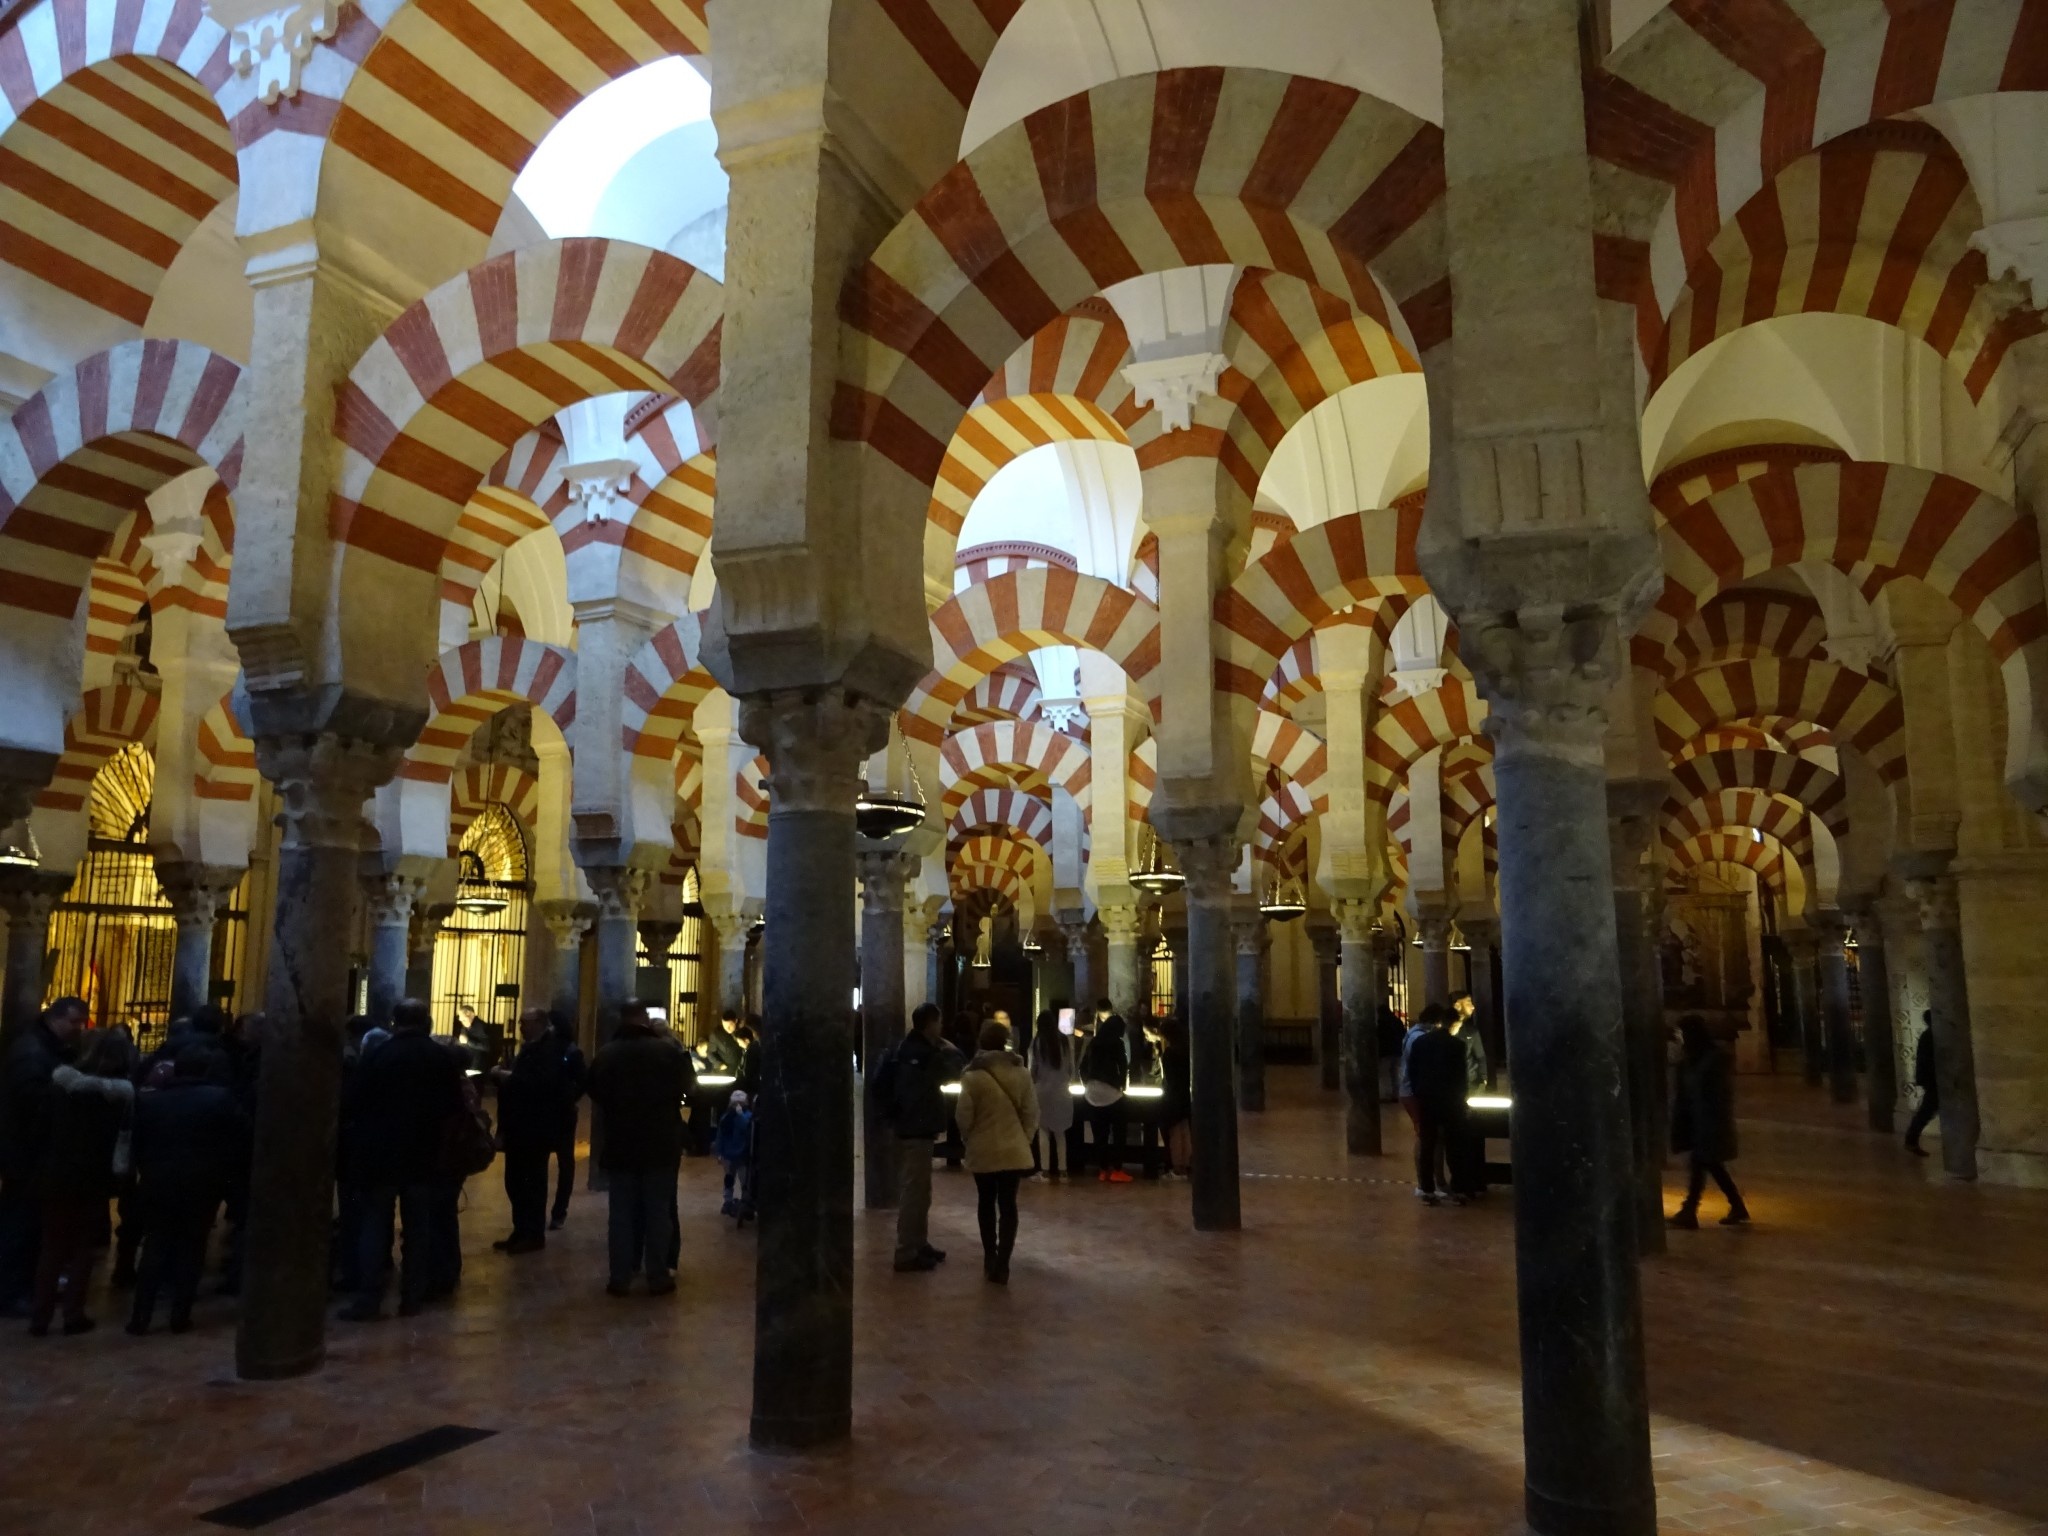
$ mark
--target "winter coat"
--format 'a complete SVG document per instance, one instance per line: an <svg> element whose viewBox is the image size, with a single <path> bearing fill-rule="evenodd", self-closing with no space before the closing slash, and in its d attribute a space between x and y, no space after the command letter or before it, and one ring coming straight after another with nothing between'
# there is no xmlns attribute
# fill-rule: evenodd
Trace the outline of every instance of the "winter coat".
<svg viewBox="0 0 2048 1536"><path fill-rule="evenodd" d="M701 1048L704 1055L714 1069L723 1073L739 1074L744 1062L745 1048L736 1035L726 1030L721 1025L713 1027Z"/></svg>
<svg viewBox="0 0 2048 1536"><path fill-rule="evenodd" d="M499 1130L506 1149L538 1150L553 1147L574 1124L576 1099L579 1087L572 1072L571 1054L576 1051L550 1032L520 1046L511 1069L498 1088Z"/></svg>
<svg viewBox="0 0 2048 1536"><path fill-rule="evenodd" d="M1075 1080L1072 1039L1063 1037L1060 1042L1060 1060L1057 1066L1047 1065L1034 1049L1030 1070L1038 1105L1039 1126L1042 1130L1055 1135L1064 1135L1074 1122L1074 1097L1070 1088Z"/></svg>
<svg viewBox="0 0 2048 1536"><path fill-rule="evenodd" d="M942 1086L956 1074L958 1055L947 1043L930 1041L922 1032L911 1031L893 1048L883 1066L888 1123L901 1140L931 1141L945 1132L948 1115Z"/></svg>
<svg viewBox="0 0 2048 1536"><path fill-rule="evenodd" d="M1491 1075L1487 1048L1475 1019L1469 1019L1460 1028L1455 1037L1464 1050L1467 1088L1480 1089L1487 1085Z"/></svg>
<svg viewBox="0 0 2048 1536"><path fill-rule="evenodd" d="M1080 1067L1083 1084L1099 1084L1115 1093L1118 1098L1128 1088L1130 1079L1130 1062L1127 1040L1114 1040L1099 1031L1089 1042L1083 1054Z"/></svg>
<svg viewBox="0 0 2048 1536"><path fill-rule="evenodd" d="M66 1064L54 1070L51 1085L56 1095L50 1109L48 1138L37 1164L37 1185L44 1196L62 1199L107 1200L116 1195L119 1182L112 1168L116 1145L133 1109L135 1089L125 1078L103 1078L82 1073Z"/></svg>
<svg viewBox="0 0 2048 1536"><path fill-rule="evenodd" d="M398 1031L362 1056L349 1083L344 1110L352 1123L350 1139L355 1179L370 1187L399 1187L427 1182L439 1173L451 1121L465 1112L463 1071L454 1048L422 1031Z"/></svg>
<svg viewBox="0 0 2048 1536"><path fill-rule="evenodd" d="M1413 1087L1410 1070L1410 1058L1413 1047L1418 1039L1430 1031L1419 1024L1410 1027L1402 1039L1399 1049L1396 1079L1396 1098L1405 1099L1417 1096Z"/></svg>
<svg viewBox="0 0 2048 1536"><path fill-rule="evenodd" d="M1168 1129L1191 1118L1191 1051L1185 1040L1167 1043L1161 1054L1162 1074L1161 1126Z"/></svg>
<svg viewBox="0 0 2048 1536"><path fill-rule="evenodd" d="M1426 1111L1436 1114L1456 1114L1463 1110L1467 1085L1467 1067L1465 1050L1456 1037L1441 1029L1427 1029L1418 1034L1408 1046L1405 1061L1411 1093Z"/></svg>
<svg viewBox="0 0 2048 1536"><path fill-rule="evenodd" d="M1701 1163L1728 1162L1737 1156L1737 1139L1733 1108L1732 1068L1725 1052L1715 1044L1695 1054L1682 1055L1677 1067L1671 1136L1673 1151L1689 1153Z"/></svg>
<svg viewBox="0 0 2048 1536"><path fill-rule="evenodd" d="M1923 1090L1931 1090L1937 1087L1937 1063L1933 1028L1929 1027L1924 1028L1916 1044L1914 1063L1913 1081L1915 1086Z"/></svg>
<svg viewBox="0 0 2048 1536"><path fill-rule="evenodd" d="M55 1069L67 1060L67 1050L43 1023L36 1021L17 1034L0 1065L0 1178L11 1182L30 1178L48 1137L56 1093L50 1084Z"/></svg>
<svg viewBox="0 0 2048 1536"><path fill-rule="evenodd" d="M732 1164L751 1162L753 1149L753 1116L751 1110L729 1106L717 1124L713 1151L721 1163Z"/></svg>
<svg viewBox="0 0 2048 1536"><path fill-rule="evenodd" d="M1039 1126L1039 1105L1030 1077L1022 1061L1009 1051L981 1051L962 1075L955 1117L964 1145L964 1164L971 1174L1029 1170L1033 1165L1032 1140Z"/></svg>
<svg viewBox="0 0 2048 1536"><path fill-rule="evenodd" d="M682 1101L695 1089L695 1075L689 1054L664 1032L635 1028L622 1031L600 1049L588 1075L590 1096L603 1115L600 1166L618 1170L661 1169L679 1164L685 1146Z"/></svg>
<svg viewBox="0 0 2048 1536"><path fill-rule="evenodd" d="M227 1086L193 1077L176 1078L165 1088L140 1093L135 1107L132 1158L144 1202L213 1202L224 1198L239 1157L245 1130L234 1098Z"/></svg>

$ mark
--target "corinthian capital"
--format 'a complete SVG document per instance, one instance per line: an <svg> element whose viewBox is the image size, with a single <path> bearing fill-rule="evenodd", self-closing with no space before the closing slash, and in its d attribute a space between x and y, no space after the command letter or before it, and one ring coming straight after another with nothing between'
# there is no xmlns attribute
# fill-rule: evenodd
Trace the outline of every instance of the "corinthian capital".
<svg viewBox="0 0 2048 1536"><path fill-rule="evenodd" d="M399 748L332 733L321 732L259 737L255 744L259 769L278 793L283 848L355 849L360 845L365 801L395 773L402 755Z"/></svg>
<svg viewBox="0 0 2048 1536"><path fill-rule="evenodd" d="M851 815L861 764L887 743L890 712L886 706L841 690L778 690L741 700L739 734L768 757L772 815L776 811L826 810Z"/></svg>
<svg viewBox="0 0 2048 1536"><path fill-rule="evenodd" d="M1543 606L1473 616L1465 621L1471 642L1466 654L1480 692L1490 706L1484 730L1495 743L1497 760L1526 755L1563 759L1586 766L1603 767L1608 696L1625 668L1617 616L1606 608L1571 609Z"/></svg>

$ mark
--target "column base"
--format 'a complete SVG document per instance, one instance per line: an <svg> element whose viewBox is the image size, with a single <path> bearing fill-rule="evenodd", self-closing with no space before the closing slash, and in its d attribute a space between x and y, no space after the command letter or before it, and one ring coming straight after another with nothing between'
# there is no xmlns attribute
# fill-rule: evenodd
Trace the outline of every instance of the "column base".
<svg viewBox="0 0 2048 1536"><path fill-rule="evenodd" d="M238 1352L236 1362L236 1377L244 1381L267 1381L292 1379L317 1373L325 1363L325 1350L323 1345L313 1350L279 1360L251 1360Z"/></svg>
<svg viewBox="0 0 2048 1536"><path fill-rule="evenodd" d="M1623 1506L1591 1506L1554 1499L1525 1484L1525 1509L1529 1527L1540 1536L1656 1536L1657 1524L1654 1496Z"/></svg>
<svg viewBox="0 0 2048 1536"><path fill-rule="evenodd" d="M850 1439L852 1430L850 1411L817 1416L771 1417L757 1414L750 1417L749 1440L753 1450L771 1453L797 1453L811 1450Z"/></svg>

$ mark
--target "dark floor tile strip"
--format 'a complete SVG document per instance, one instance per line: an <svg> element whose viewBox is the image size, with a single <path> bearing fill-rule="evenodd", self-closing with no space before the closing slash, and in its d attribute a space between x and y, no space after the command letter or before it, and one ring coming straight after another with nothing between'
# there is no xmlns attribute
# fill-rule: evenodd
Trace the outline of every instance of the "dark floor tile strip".
<svg viewBox="0 0 2048 1536"><path fill-rule="evenodd" d="M450 1424L439 1426L227 1504L197 1517L203 1521L239 1530L255 1530L405 1470L492 1437L497 1431Z"/></svg>

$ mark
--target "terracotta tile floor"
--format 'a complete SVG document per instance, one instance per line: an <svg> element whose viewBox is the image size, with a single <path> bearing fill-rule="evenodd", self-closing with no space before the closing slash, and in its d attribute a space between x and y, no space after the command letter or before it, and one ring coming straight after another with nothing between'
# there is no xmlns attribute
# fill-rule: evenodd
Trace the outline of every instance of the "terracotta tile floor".
<svg viewBox="0 0 2048 1536"><path fill-rule="evenodd" d="M0 1335L0 1534L199 1531L195 1513L447 1421L500 1430L495 1438L268 1528L275 1531L448 1533L817 1531L874 1533L1315 1532L1456 1536L1513 1530L1519 1510L1519 1445L1509 1202L1427 1211L1410 1197L1397 1160L1346 1162L1337 1110L1300 1073L1278 1072L1271 1112L1246 1125L1246 1232L1196 1237L1177 1186L1028 1186L1016 1273L1007 1291L986 1286L975 1262L971 1184L961 1175L938 1177L934 1235L956 1258L932 1277L889 1273L888 1216L860 1217L857 1440L811 1460L758 1457L746 1449L752 1240L719 1220L714 1166L687 1165L684 1292L668 1302L602 1295L602 1204L580 1195L569 1227L543 1255L505 1261L486 1246L502 1232L503 1197L492 1176L473 1181L461 1302L412 1322L335 1328L333 1361L313 1380L256 1386L232 1380L230 1303L207 1302L193 1335L132 1341L110 1325L79 1341ZM2048 1533L2048 1195L1946 1185L1792 1083L1742 1082L1753 1118L1737 1170L1759 1219L1753 1230L1685 1233L1645 1271L1662 1522L1669 1532Z"/></svg>

